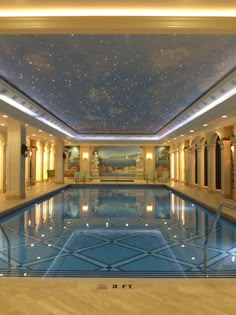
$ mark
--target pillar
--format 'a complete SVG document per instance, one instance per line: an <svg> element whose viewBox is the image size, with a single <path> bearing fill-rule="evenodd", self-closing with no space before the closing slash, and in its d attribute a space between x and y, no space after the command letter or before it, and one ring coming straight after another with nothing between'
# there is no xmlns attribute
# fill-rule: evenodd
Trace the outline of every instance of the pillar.
<svg viewBox="0 0 236 315"><path fill-rule="evenodd" d="M179 181L180 183L184 183L184 165L185 161L184 156L183 145L180 145L179 150Z"/></svg>
<svg viewBox="0 0 236 315"><path fill-rule="evenodd" d="M221 193L224 198L231 198L232 194L232 170L231 151L231 141L229 140L222 140L221 145L221 178L222 184L221 189Z"/></svg>
<svg viewBox="0 0 236 315"><path fill-rule="evenodd" d="M30 145L30 179L31 185L35 185L36 181L36 155L37 149L36 142L35 140L31 140Z"/></svg>
<svg viewBox="0 0 236 315"><path fill-rule="evenodd" d="M179 149L177 145L174 150L174 180L175 182L179 182Z"/></svg>
<svg viewBox="0 0 236 315"><path fill-rule="evenodd" d="M202 145L202 144L197 147L197 159L198 167L197 171L198 187L201 188L199 189L204 188L204 154L205 144Z"/></svg>
<svg viewBox="0 0 236 315"><path fill-rule="evenodd" d="M189 174L190 170L189 161L189 147L185 146L184 149L184 183L185 185L189 185Z"/></svg>
<svg viewBox="0 0 236 315"><path fill-rule="evenodd" d="M195 174L195 147L193 146L189 148L189 184L190 186L194 186L195 184L194 176Z"/></svg>
<svg viewBox="0 0 236 315"><path fill-rule="evenodd" d="M236 200L236 136L235 138L231 138L232 145L231 147L232 153L233 167L233 171L232 169L233 173L233 199Z"/></svg>
<svg viewBox="0 0 236 315"><path fill-rule="evenodd" d="M216 182L215 167L216 160L215 157L215 150L216 146L214 142L213 144L208 144L207 148L208 160L208 191L211 192L215 191L215 180Z"/></svg>
<svg viewBox="0 0 236 315"><path fill-rule="evenodd" d="M64 161L63 157L64 149L64 141L60 139L56 139L55 148L55 184L63 184L64 182Z"/></svg>
<svg viewBox="0 0 236 315"><path fill-rule="evenodd" d="M26 130L19 122L15 121L9 121L8 127L7 142L7 186L6 199L12 200L23 199L26 197L25 188L25 157L22 153L22 145L26 143Z"/></svg>
<svg viewBox="0 0 236 315"><path fill-rule="evenodd" d="M5 147L6 147L4 142L0 141L0 193L5 193L6 191L6 156Z"/></svg>
<svg viewBox="0 0 236 315"><path fill-rule="evenodd" d="M53 143L52 142L50 146L49 159L49 169L51 170L55 169L55 165L54 167L55 162L54 157L55 159L55 148Z"/></svg>

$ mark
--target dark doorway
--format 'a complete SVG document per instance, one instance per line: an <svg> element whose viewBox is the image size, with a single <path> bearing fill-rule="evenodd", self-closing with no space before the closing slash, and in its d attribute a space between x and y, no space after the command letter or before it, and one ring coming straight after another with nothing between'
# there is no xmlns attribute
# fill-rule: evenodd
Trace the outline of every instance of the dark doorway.
<svg viewBox="0 0 236 315"><path fill-rule="evenodd" d="M216 142L215 159L216 161L215 166L216 182L216 189L221 189L221 148L219 143L220 139L221 138L217 137Z"/></svg>
<svg viewBox="0 0 236 315"><path fill-rule="evenodd" d="M204 186L208 186L208 154L207 145L207 141L205 141L204 152Z"/></svg>
<svg viewBox="0 0 236 315"><path fill-rule="evenodd" d="M198 175L197 177L198 171L198 163L197 154L198 156L197 151L197 144L195 144L195 184L198 184Z"/></svg>

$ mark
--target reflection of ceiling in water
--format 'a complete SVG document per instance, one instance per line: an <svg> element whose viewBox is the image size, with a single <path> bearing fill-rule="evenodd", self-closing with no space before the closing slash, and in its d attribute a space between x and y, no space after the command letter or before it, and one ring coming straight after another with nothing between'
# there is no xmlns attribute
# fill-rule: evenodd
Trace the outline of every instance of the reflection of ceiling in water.
<svg viewBox="0 0 236 315"><path fill-rule="evenodd" d="M34 100L80 134L144 134L157 132L235 67L236 63L236 41L234 35L0 35L0 76L9 82Z"/></svg>

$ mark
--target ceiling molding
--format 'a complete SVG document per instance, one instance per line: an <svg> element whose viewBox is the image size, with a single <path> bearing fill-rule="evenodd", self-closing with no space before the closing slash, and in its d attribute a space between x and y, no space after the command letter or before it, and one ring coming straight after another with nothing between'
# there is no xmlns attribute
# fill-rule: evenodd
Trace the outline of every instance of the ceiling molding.
<svg viewBox="0 0 236 315"><path fill-rule="evenodd" d="M94 17L89 16L85 17L0 17L0 34L235 34L236 26L236 17L151 17L136 17L138 16L131 17L127 16L113 17L109 16L103 17Z"/></svg>

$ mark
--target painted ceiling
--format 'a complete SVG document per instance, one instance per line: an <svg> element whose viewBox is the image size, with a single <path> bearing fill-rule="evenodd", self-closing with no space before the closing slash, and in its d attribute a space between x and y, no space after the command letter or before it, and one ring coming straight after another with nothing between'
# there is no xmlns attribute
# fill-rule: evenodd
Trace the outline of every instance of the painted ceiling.
<svg viewBox="0 0 236 315"><path fill-rule="evenodd" d="M80 134L153 134L159 131L174 118L188 107L216 83L236 67L236 36L229 35L84 35L0 35L0 76L28 96Z"/></svg>

